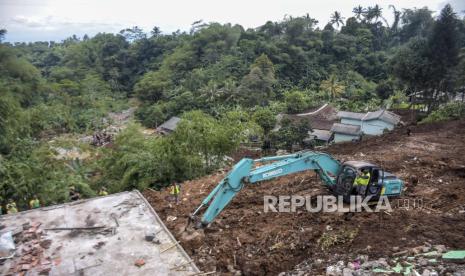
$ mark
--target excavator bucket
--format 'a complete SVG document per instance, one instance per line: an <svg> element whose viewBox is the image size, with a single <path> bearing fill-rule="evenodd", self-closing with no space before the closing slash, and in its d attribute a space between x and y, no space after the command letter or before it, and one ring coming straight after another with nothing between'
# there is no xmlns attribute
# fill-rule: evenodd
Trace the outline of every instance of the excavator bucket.
<svg viewBox="0 0 465 276"><path fill-rule="evenodd" d="M249 159L243 159L238 163L237 163L231 171L215 188L203 201L199 207L191 216L189 220L189 224L193 223L198 224L198 218L195 216L200 209L206 206L209 206L203 215L200 223L204 226L208 225L229 203L236 194L242 189L250 172L253 165L253 160ZM197 227L201 225L196 225Z"/></svg>

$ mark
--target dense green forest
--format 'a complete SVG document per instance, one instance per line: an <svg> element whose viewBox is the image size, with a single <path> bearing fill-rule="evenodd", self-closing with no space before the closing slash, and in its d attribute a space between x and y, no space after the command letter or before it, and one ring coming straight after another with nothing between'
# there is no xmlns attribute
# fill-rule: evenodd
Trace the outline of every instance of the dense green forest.
<svg viewBox="0 0 465 276"><path fill-rule="evenodd" d="M195 22L189 32L164 33L155 26L149 35L137 27L125 29L118 34L100 33L92 37L70 37L61 42L0 43L0 199L3 205L7 199L14 199L22 207L36 193L44 204L68 201L68 189L72 184L84 197L93 196L103 184L112 192L145 187L160 188L175 180L179 181L199 176L217 169L226 155L231 153L250 135L268 136L275 123L275 115L282 112L295 114L329 101L342 110L355 111L375 110L381 107L420 108L431 114L426 121L437 120L447 116L464 116L463 104L446 104L454 97L465 90L465 19L447 4L435 17L428 8L383 10L377 5L371 7L355 7L352 14L346 18L334 11L328 24L320 24L308 14L300 17L287 16L280 22L268 22L254 29L244 29L241 25ZM111 147L97 148L81 142L75 137L92 134L111 124L107 117L108 113L125 110L131 107L136 107L134 122L116 136ZM143 135L141 128L155 128L171 116L182 116L183 120L172 135L161 137ZM280 131L276 143L285 148L299 141L307 131L304 126L289 124ZM76 147L90 154L90 158L66 160L56 158L56 148ZM388 23L383 16L392 12L394 20ZM8 30L0 30L0 41L8 35ZM418 103L406 101L412 93Z"/></svg>

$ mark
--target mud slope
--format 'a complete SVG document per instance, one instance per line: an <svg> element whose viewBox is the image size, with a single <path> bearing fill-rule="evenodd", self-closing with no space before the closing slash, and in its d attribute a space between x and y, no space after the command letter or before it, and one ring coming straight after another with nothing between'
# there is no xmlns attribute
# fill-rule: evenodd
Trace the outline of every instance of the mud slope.
<svg viewBox="0 0 465 276"><path fill-rule="evenodd" d="M263 195L315 195L328 193L312 172L289 176L248 187L241 192L211 226L201 235L183 232L188 216L223 177L222 173L183 183L182 202L177 206L170 207L167 201L168 191L159 192L147 191L144 194L202 271L218 271L227 276L239 270L245 275L273 275L289 270L304 260L310 259L318 260L312 269L315 274L323 273L327 265L337 260L348 260L359 254L366 254L374 258L390 255L395 251L420 245L426 242L433 244L443 244L450 248L465 248L465 215L462 211L465 205L465 120L411 127L412 135L408 137L404 128L382 136L366 139L362 142L333 145L327 151L341 160L364 160L377 163L406 181L406 189L402 199L421 199L428 208L408 210L396 209L391 214L359 213L350 219L341 214L330 214L302 212L291 214L263 213ZM339 237L335 244L324 250L318 240L329 233ZM342 233L355 233L350 238Z"/></svg>

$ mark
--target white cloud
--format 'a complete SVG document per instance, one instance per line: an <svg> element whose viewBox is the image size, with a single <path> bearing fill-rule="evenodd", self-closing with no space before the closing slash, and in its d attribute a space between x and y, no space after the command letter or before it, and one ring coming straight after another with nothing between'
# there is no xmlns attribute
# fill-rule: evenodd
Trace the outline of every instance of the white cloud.
<svg viewBox="0 0 465 276"><path fill-rule="evenodd" d="M463 0L448 0L450 1L445 1L440 4L440 8L441 8L448 3L451 4L451 5L458 14L461 15L465 14L465 1Z"/></svg>
<svg viewBox="0 0 465 276"><path fill-rule="evenodd" d="M112 28L116 26L120 26L120 23L112 23L93 21L84 22L74 21L72 19L64 18L60 18L52 16L38 17L28 17L19 15L12 18L5 23L9 26L16 27L22 27L34 29L47 30L57 30L63 28L75 28L80 27L84 29L99 29Z"/></svg>
<svg viewBox="0 0 465 276"><path fill-rule="evenodd" d="M8 29L7 41L61 40L73 34L80 36L87 34L92 35L98 32L116 32L124 28L138 25L149 32L154 26L158 26L166 33L172 32L178 29L189 30L191 23L202 18L204 22L214 22L240 24L247 28L260 26L269 20L280 21L285 15L300 16L307 13L320 22L320 26L324 26L329 20L330 14L336 10L341 12L344 17L350 17L352 8L358 5L367 6L372 6L379 3L383 10L385 16L390 20L392 12L388 7L391 3L399 9L427 6L431 9L436 10L443 6L443 0L376 0L246 0L171 0L165 1L144 0L0 0L0 25ZM462 5L463 0L450 0Z"/></svg>

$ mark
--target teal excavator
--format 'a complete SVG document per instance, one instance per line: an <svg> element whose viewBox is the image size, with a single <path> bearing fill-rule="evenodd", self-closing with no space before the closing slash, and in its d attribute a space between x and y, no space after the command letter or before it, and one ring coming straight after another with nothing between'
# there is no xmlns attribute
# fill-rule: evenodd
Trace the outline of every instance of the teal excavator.
<svg viewBox="0 0 465 276"><path fill-rule="evenodd" d="M344 201L348 201L351 195L359 195L354 182L360 171L365 170L369 170L371 177L362 197L370 196L372 198L379 198L380 196L395 197L401 194L403 187L403 181L398 178L394 175L385 171L377 165L362 161L349 161L342 163L332 157L328 154L320 152L307 151L288 155L268 157L261 158L256 160L245 158L238 162L226 176L210 193L203 201L190 217L191 221L196 222L196 227L203 227L208 226L243 188L247 185L256 183L303 171L312 170L316 172L324 183L334 195L343 197ZM199 222L197 215L203 210L205 210Z"/></svg>

